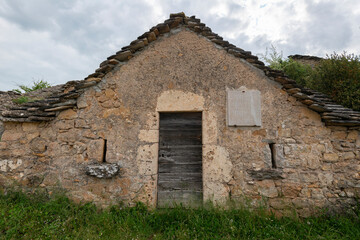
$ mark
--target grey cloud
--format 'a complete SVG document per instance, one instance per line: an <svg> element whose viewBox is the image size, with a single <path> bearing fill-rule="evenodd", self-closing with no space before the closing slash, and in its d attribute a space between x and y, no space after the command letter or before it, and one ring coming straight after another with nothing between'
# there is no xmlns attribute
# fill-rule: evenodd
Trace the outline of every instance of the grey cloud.
<svg viewBox="0 0 360 240"><path fill-rule="evenodd" d="M323 55L327 52L338 51L349 46L353 48L359 45L354 37L354 21L360 21L360 16L352 13L349 1L343 4L332 1L314 3L310 0L306 1L309 18L304 22L297 23L291 18L298 10L292 2L284 1L267 5L266 10L274 8L284 13L287 18L282 20L281 26L285 29L283 38L275 41L270 41L270 36L261 33L257 36L250 37L247 32L249 24L257 19L248 19L243 16L249 16L248 9L233 1L227 2L228 16L220 17L209 9L224 3L220 0L197 1L189 0L178 1L174 0L160 0L155 2L143 0L122 1L104 0L100 1L74 0L64 0L60 1L42 0L25 1L17 0L3 0L0 4L0 24L6 24L20 30L7 32L7 34L15 34L11 38L0 40L0 47L10 58L0 57L0 70L3 74L0 78L0 89L11 89L10 83L15 82L29 84L34 79L43 78L55 84L63 83L69 80L82 78L93 72L104 59L129 43L151 27L165 20L169 13L183 11L189 16L196 15L214 31L230 42L246 50L250 50L255 54L264 53L266 48L275 45L279 51L283 50L285 56L298 53L305 54ZM227 39L225 38L235 31L235 38ZM16 39L25 39L29 42L23 41L18 43Z"/></svg>
<svg viewBox="0 0 360 240"><path fill-rule="evenodd" d="M349 21L351 13L342 8L333 2L324 2L314 3L311 1L307 1L307 12L309 15L309 19L307 19L306 24L302 24L297 26L291 26L287 31L289 34L289 40L286 47L288 52L295 52L302 54L310 54L323 56L327 53L330 53L334 51L341 51L348 46L352 35L351 23Z"/></svg>

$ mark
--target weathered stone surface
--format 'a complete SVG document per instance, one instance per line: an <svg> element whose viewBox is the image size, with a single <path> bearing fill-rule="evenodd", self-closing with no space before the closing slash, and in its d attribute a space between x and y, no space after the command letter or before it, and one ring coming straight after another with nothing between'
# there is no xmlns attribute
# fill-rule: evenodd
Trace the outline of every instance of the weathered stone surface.
<svg viewBox="0 0 360 240"><path fill-rule="evenodd" d="M118 165L116 164L94 164L86 166L86 174L97 178L111 178L117 175L118 174L120 169Z"/></svg>
<svg viewBox="0 0 360 240"><path fill-rule="evenodd" d="M271 180L265 180L258 182L259 186L258 190L260 195L263 196L271 198L277 197L278 195L278 191L276 187L275 186L274 182Z"/></svg>
<svg viewBox="0 0 360 240"><path fill-rule="evenodd" d="M58 107L45 109L46 112L59 111L71 108L74 106L62 106Z"/></svg>
<svg viewBox="0 0 360 240"><path fill-rule="evenodd" d="M128 51L121 51L116 54L115 59L119 61L126 61L132 57L132 55L131 51L127 50Z"/></svg>
<svg viewBox="0 0 360 240"><path fill-rule="evenodd" d="M88 159L92 161L96 161L100 163L104 161L103 156L105 143L103 139L98 139L96 140L91 140L88 145L87 148L87 155Z"/></svg>
<svg viewBox="0 0 360 240"><path fill-rule="evenodd" d="M7 131L5 130L2 135L1 140L2 141L15 141L20 139L24 136L22 132L15 132Z"/></svg>
<svg viewBox="0 0 360 240"><path fill-rule="evenodd" d="M324 161L329 162L334 162L338 161L339 157L338 154L334 153L324 153Z"/></svg>
<svg viewBox="0 0 360 240"><path fill-rule="evenodd" d="M47 147L46 144L47 146L47 141L43 138L38 137L33 139L30 142L30 149L36 153L42 153L46 151Z"/></svg>
<svg viewBox="0 0 360 240"><path fill-rule="evenodd" d="M65 111L63 111L58 115L58 119L62 120L61 119L67 120L74 119L78 116L76 111L72 110L73 109L69 109Z"/></svg>
<svg viewBox="0 0 360 240"><path fill-rule="evenodd" d="M72 99L64 102L63 102L51 105L54 107L65 106L74 106L76 104L76 100Z"/></svg>
<svg viewBox="0 0 360 240"><path fill-rule="evenodd" d="M170 28L169 28L168 24L160 24L156 26L158 27L157 28L160 34L164 34L165 33L170 32Z"/></svg>
<svg viewBox="0 0 360 240"><path fill-rule="evenodd" d="M281 175L283 175L282 171L275 169L262 169L260 170L248 170L249 175L254 179L257 180L262 180L271 179L275 180L277 179L281 179L285 178Z"/></svg>
<svg viewBox="0 0 360 240"><path fill-rule="evenodd" d="M145 45L143 41L142 40L138 40L136 41L132 44L130 45L130 49L134 51L138 51L137 50L144 47Z"/></svg>
<svg viewBox="0 0 360 240"><path fill-rule="evenodd" d="M174 18L178 17L185 18L185 13L184 12L180 12L178 13L172 13L170 14L170 18Z"/></svg>
<svg viewBox="0 0 360 240"><path fill-rule="evenodd" d="M147 38L149 43L152 42L156 40L156 34L153 32L149 32L149 35L148 33Z"/></svg>

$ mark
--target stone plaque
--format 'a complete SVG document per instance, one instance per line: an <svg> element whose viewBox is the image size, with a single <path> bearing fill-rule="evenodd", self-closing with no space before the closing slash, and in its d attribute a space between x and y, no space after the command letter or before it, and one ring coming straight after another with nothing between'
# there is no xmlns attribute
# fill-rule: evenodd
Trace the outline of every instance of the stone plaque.
<svg viewBox="0 0 360 240"><path fill-rule="evenodd" d="M255 127L261 126L261 98L259 90L248 90L244 88L240 88L239 90L227 90L227 120L228 126L243 126L252 127L257 126Z"/></svg>

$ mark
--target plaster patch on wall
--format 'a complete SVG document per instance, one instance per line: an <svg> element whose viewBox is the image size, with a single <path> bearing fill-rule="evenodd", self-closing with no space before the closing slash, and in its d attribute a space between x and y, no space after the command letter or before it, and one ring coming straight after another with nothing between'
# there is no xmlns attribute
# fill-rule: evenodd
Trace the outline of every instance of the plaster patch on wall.
<svg viewBox="0 0 360 240"><path fill-rule="evenodd" d="M229 193L230 189L228 185L232 178L232 172L233 166L230 160L228 151L224 147L213 145L203 145L203 188L204 200L210 200L218 204L224 204L229 198Z"/></svg>
<svg viewBox="0 0 360 240"><path fill-rule="evenodd" d="M176 90L169 90L171 91L166 91L161 94L158 98L156 109L156 111L160 112L179 111L202 111L204 108L204 98L201 96L193 93L180 91Z"/></svg>

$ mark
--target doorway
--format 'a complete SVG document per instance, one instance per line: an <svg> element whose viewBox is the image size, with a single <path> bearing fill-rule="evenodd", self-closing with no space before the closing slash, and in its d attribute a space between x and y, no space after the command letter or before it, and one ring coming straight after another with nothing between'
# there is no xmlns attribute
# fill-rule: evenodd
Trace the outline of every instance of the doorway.
<svg viewBox="0 0 360 240"><path fill-rule="evenodd" d="M159 136L158 180L158 184L157 207L171 207L177 204L185 206L198 206L202 204L203 195L202 186L202 112L184 112L180 113L160 113Z"/></svg>

